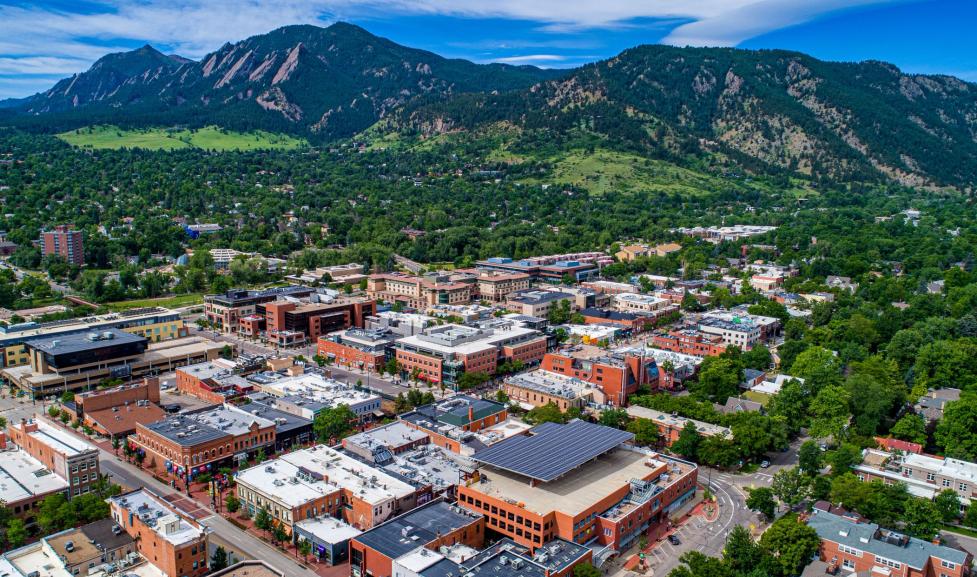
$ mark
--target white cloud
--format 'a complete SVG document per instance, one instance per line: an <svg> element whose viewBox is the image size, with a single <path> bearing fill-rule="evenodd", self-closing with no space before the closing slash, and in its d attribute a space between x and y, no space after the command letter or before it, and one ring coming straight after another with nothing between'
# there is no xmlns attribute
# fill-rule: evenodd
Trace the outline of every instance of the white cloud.
<svg viewBox="0 0 977 577"><path fill-rule="evenodd" d="M548 63L561 62L566 60L566 56L551 54L534 54L532 55L526 55L502 57L493 59L494 62L508 63L513 64L544 63Z"/></svg>
<svg viewBox="0 0 977 577"><path fill-rule="evenodd" d="M101 55L134 42L147 42L196 59L230 41L235 41L288 24L308 23L324 25L339 19L435 14L460 17L516 19L538 22L541 29L557 36L574 31L629 26L637 19L656 19L677 27L664 41L680 45L734 45L759 34L805 22L837 10L877 3L907 0L491 0L278 0L96 0L84 4L86 12L46 6L41 2L0 6L3 33L0 37L0 72L65 74L83 70ZM525 62L533 61L527 56L513 56ZM544 63L551 54L538 54Z"/></svg>

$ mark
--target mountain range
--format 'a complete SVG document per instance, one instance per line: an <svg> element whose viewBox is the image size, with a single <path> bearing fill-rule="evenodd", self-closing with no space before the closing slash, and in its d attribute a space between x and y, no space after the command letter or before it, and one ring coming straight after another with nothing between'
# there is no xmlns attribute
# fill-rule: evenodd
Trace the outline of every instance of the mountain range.
<svg viewBox="0 0 977 577"><path fill-rule="evenodd" d="M681 48L657 45L638 46L614 57L572 70L546 70L528 66L472 63L398 45L351 24L339 23L327 27L289 26L222 47L198 61L164 54L149 46L101 58L87 71L62 80L49 90L24 99L4 101L4 122L53 131L104 122L126 126L215 124L236 129L256 128L299 134L318 142L350 137L384 120L383 130L414 133L422 137L448 133L478 133L481 128L503 125L533 135L585 133L611 147L648 155L714 155L754 171L788 173L799 177L891 182L909 186L969 189L977 179L977 86L949 76L904 74L891 64L872 61L853 63L825 62L800 53L776 50L756 51L720 48Z"/></svg>

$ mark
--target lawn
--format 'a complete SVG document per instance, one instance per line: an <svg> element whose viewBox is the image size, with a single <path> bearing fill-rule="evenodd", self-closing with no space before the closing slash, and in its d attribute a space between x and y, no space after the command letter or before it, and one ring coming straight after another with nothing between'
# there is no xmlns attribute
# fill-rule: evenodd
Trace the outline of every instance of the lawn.
<svg viewBox="0 0 977 577"><path fill-rule="evenodd" d="M121 301L106 304L105 306L114 311L121 311L139 308L153 307L158 306L168 308L177 308L195 305L203 303L203 295L198 293L153 299L145 299Z"/></svg>
<svg viewBox="0 0 977 577"><path fill-rule="evenodd" d="M77 129L59 134L58 137L70 144L81 148L104 149L142 148L152 150L173 150L185 148L195 148L221 151L271 149L292 149L308 146L307 141L285 135L261 131L244 133L225 130L214 126L197 129L152 128L146 129L123 129L108 125L102 125Z"/></svg>

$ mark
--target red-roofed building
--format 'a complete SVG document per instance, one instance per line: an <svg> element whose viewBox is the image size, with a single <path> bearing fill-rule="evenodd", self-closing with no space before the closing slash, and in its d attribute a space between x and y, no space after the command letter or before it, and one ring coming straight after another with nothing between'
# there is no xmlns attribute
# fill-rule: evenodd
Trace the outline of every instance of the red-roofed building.
<svg viewBox="0 0 977 577"><path fill-rule="evenodd" d="M897 450L906 453L922 454L923 450L923 446L917 443L915 443L898 439L879 437L875 437L875 441L879 447L890 452Z"/></svg>

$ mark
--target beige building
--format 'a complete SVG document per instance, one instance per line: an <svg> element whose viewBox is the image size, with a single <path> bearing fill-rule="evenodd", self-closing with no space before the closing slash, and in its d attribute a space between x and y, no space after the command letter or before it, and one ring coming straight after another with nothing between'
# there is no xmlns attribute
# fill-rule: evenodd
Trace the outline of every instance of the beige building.
<svg viewBox="0 0 977 577"><path fill-rule="evenodd" d="M443 304L466 304L472 301L473 287L472 283L455 282L438 278L428 278L398 273L384 273L369 275L367 283L367 294L372 299L388 302L401 302L407 306L420 309L430 305Z"/></svg>
<svg viewBox="0 0 977 577"><path fill-rule="evenodd" d="M514 375L506 379L501 388L510 399L527 408L544 406L552 402L564 412L573 407L582 409L590 402L605 404L604 393L595 385L578 378L543 370Z"/></svg>
<svg viewBox="0 0 977 577"><path fill-rule="evenodd" d="M880 480L887 484L892 484L898 482L905 483L910 494L919 497L932 499L943 490L950 489L957 493L963 505L968 506L977 493L977 464L963 460L912 453L898 454L867 448L863 453L863 462L852 469L862 481Z"/></svg>

